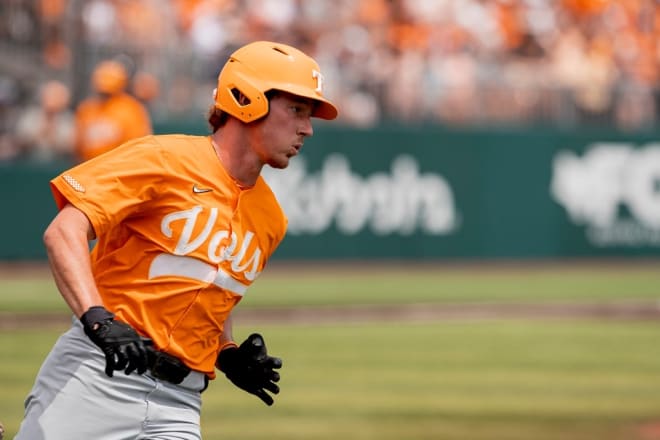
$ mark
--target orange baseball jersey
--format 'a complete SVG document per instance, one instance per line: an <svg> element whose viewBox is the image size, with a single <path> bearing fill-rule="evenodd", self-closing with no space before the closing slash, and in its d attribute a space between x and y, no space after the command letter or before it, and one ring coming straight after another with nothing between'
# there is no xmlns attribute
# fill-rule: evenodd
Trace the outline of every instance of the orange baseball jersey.
<svg viewBox="0 0 660 440"><path fill-rule="evenodd" d="M263 269L267 261L286 234L287 220L273 193L261 176L252 188L241 188L226 171L217 156L209 137L178 135L146 136L129 142L103 155L73 167L51 181L51 187L59 209L69 202L86 214L99 238L91 254L93 274L105 306L120 319L130 324L140 333L153 339L158 348L180 358L190 367L215 378L214 366L225 319Z"/></svg>
<svg viewBox="0 0 660 440"><path fill-rule="evenodd" d="M132 139L152 134L151 120L147 110L141 102L126 93L121 93L104 100L96 98L91 98L82 102L76 112L76 130L75 151L79 161L84 161L110 150Z"/></svg>

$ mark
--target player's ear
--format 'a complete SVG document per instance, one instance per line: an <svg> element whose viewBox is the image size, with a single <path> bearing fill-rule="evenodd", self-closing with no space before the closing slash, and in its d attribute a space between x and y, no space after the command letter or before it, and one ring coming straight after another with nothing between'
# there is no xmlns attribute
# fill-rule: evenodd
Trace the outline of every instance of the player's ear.
<svg viewBox="0 0 660 440"><path fill-rule="evenodd" d="M235 88L231 91L239 105L244 106L250 104L251 100L239 90Z"/></svg>
<svg viewBox="0 0 660 440"><path fill-rule="evenodd" d="M239 99L239 103L240 101L241 105L247 105L251 102L250 99L246 96L242 94L240 94Z"/></svg>

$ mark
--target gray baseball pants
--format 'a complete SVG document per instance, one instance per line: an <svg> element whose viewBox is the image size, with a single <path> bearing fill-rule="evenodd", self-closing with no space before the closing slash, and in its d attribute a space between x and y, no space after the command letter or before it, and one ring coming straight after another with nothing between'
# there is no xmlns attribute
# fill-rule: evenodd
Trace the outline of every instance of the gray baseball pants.
<svg viewBox="0 0 660 440"><path fill-rule="evenodd" d="M155 379L148 372L143 375L132 373L128 376L122 371L116 371L111 379L105 373L105 357L85 334L79 321L75 319L73 326L60 337L45 360L36 378L34 385L25 402L25 417L14 440L64 440L83 439L106 440L200 440L201 391L205 385L204 374L193 371L178 385Z"/></svg>

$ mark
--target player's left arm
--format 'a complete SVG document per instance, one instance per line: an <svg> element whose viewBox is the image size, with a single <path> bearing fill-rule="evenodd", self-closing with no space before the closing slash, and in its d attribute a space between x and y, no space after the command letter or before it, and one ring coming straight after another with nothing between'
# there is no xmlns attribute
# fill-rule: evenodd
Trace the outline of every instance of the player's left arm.
<svg viewBox="0 0 660 440"><path fill-rule="evenodd" d="M278 371L282 366L282 359L269 355L263 337L257 333L252 333L238 348L234 345L224 348L217 356L216 367L223 372L232 383L247 392L256 396L269 406L274 403L274 399L269 393L278 394L281 388L276 384L281 379Z"/></svg>
<svg viewBox="0 0 660 440"><path fill-rule="evenodd" d="M233 320L230 313L224 324L223 332L220 342L221 349L216 359L216 367L223 372L230 381L243 390L258 397L269 406L274 403L273 397L266 392L268 391L274 394L279 394L279 386L275 383L280 381L280 375L276 370L281 368L282 362L280 358L269 356L263 338L258 334L252 334L239 346L234 342L232 332Z"/></svg>
<svg viewBox="0 0 660 440"><path fill-rule="evenodd" d="M220 351L231 346L236 347L239 345L234 342L233 335L233 321L231 312L226 319L223 326L223 331L220 340Z"/></svg>

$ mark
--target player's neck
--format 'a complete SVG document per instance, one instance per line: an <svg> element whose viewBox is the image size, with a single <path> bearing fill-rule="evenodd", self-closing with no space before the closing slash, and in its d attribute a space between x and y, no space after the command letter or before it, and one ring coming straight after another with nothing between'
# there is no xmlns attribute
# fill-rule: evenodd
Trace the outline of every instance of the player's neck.
<svg viewBox="0 0 660 440"><path fill-rule="evenodd" d="M254 186L261 172L263 165L255 161L254 154L251 149L243 147L241 142L231 141L222 136L217 132L210 137L212 145L221 164L230 176L240 188L245 189Z"/></svg>

